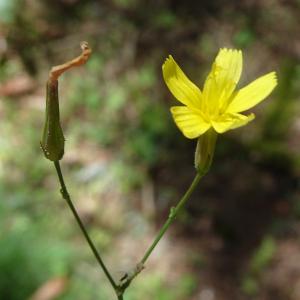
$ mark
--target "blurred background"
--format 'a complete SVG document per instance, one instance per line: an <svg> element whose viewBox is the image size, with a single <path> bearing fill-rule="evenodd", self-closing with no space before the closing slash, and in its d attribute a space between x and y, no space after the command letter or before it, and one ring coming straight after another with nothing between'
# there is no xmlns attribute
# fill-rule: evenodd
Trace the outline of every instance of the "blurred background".
<svg viewBox="0 0 300 300"><path fill-rule="evenodd" d="M145 268L125 294L125 300L300 300L300 189L299 184L300 162L300 67L299 0L196 1L192 0L98 0L0 0L0 266L0 298L4 300L73 300L116 299L113 292L80 233L79 229L61 196L53 164L45 159L39 146L43 126L45 105L45 84L50 68L78 55L80 41L87 40L93 49L93 54L86 66L75 69L63 75L60 80L61 117L66 139L66 153L62 162L66 183L81 216L114 277L118 279L139 260L168 214L170 207L176 203L194 176L193 160L195 141L184 138L172 121L168 108L176 103L162 81L161 66L167 55L172 54L192 80L201 86L220 47L233 47L243 49L244 68L241 86L272 70L278 71L279 85L269 98L255 109L256 120L247 126L220 136L212 169L202 181L185 209L149 259Z"/></svg>

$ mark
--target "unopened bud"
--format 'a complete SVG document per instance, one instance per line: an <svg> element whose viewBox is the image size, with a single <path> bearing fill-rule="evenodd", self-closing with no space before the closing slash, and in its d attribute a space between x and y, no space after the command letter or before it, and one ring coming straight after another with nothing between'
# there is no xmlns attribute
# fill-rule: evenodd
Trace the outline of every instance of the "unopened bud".
<svg viewBox="0 0 300 300"><path fill-rule="evenodd" d="M46 106L46 113L43 134L41 142L41 146L43 150L44 154L46 158L52 161L58 161L63 157L64 153L64 143L65 141L63 133L60 122L59 102L58 97L58 80L52 81L49 80L47 83Z"/></svg>

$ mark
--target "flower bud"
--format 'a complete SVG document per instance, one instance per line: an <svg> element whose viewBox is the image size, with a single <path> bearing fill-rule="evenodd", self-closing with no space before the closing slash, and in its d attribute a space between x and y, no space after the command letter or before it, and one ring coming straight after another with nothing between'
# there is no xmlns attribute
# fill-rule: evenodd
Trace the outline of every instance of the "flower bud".
<svg viewBox="0 0 300 300"><path fill-rule="evenodd" d="M64 143L65 141L63 133L60 122L59 102L58 95L58 80L50 81L50 79L47 83L46 106L46 112L44 128L41 142L41 146L43 151L46 158L52 161L57 161L63 158L64 152Z"/></svg>

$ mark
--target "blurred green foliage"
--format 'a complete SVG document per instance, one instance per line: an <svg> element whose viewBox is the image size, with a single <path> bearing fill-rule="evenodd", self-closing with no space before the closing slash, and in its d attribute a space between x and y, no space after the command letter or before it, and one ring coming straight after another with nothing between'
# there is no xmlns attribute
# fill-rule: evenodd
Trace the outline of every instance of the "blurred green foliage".
<svg viewBox="0 0 300 300"><path fill-rule="evenodd" d="M247 294L251 296L257 294L259 290L259 276L261 276L264 270L271 262L276 251L276 245L274 239L270 236L268 236L263 238L261 243L253 254L249 264L249 270L246 277L242 280L242 290Z"/></svg>
<svg viewBox="0 0 300 300"><path fill-rule="evenodd" d="M164 284L164 280L158 272L157 274L145 275L144 276L142 284L138 285L138 283L134 285L134 289L128 289L126 297L130 300L137 300L143 298L146 293L148 299L159 299L163 300L180 299L187 296L192 294L196 287L195 279L189 275L185 275L179 282L178 286L174 289L169 287L169 288Z"/></svg>
<svg viewBox="0 0 300 300"><path fill-rule="evenodd" d="M3 299L20 299L29 298L37 288L49 278L61 276L66 276L70 270L71 259L73 255L70 247L68 244L54 238L45 238L45 231L48 227L43 224L43 222L36 223L34 219L30 219L28 213L22 212L9 212L1 202L0 217L0 249L0 294Z"/></svg>

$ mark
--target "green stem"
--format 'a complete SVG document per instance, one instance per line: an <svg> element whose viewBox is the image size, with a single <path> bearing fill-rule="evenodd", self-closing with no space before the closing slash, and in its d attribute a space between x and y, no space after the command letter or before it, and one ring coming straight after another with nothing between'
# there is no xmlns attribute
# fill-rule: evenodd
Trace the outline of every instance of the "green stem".
<svg viewBox="0 0 300 300"><path fill-rule="evenodd" d="M66 187L61 170L59 161L54 161L55 168L58 176L61 187L61 193L63 197L66 201L74 216L83 234L93 253L95 257L102 269L117 295L119 300L123 300L122 296L123 295L119 296L118 287L111 275L100 256L96 248L88 234L75 208L73 204L69 194Z"/></svg>
<svg viewBox="0 0 300 300"><path fill-rule="evenodd" d="M178 203L176 207L172 207L168 218L158 233L156 237L151 245L148 249L140 262L140 265L144 265L147 260L165 233L176 218L178 214L181 210L187 201L190 197L192 193L203 176L204 175L198 172L194 178L190 186Z"/></svg>
<svg viewBox="0 0 300 300"><path fill-rule="evenodd" d="M136 265L135 269L124 279L120 281L119 285L119 289L122 295L135 277L142 271L147 260L169 227L173 222L176 218L178 214L184 206L187 201L190 197L192 193L195 189L201 178L206 174L207 170L202 172L197 172L197 173L188 189L182 197L176 206L177 207L172 207L169 215L167 220L161 228L156 237L150 246L147 250L140 262Z"/></svg>

